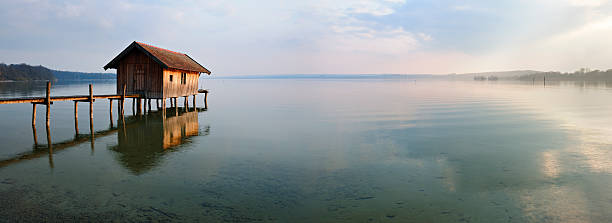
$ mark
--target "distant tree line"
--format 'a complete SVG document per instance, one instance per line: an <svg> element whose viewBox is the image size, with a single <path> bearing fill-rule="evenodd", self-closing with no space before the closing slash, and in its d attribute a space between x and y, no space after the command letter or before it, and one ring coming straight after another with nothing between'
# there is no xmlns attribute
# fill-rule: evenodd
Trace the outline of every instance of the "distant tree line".
<svg viewBox="0 0 612 223"><path fill-rule="evenodd" d="M32 66L25 64L14 64L8 65L0 62L0 81L5 81L9 80L16 81L41 80L56 80L51 70L42 66Z"/></svg>
<svg viewBox="0 0 612 223"><path fill-rule="evenodd" d="M591 70L587 68L582 68L579 70L571 73L567 72L566 73L558 72L544 72L526 75L522 75L515 78L515 79L525 81L542 80L545 76L546 80L569 81L577 80L584 81L612 81L612 69L604 71L598 70Z"/></svg>
<svg viewBox="0 0 612 223"><path fill-rule="evenodd" d="M499 78L496 76L490 75L492 76L485 77L487 76L476 76L475 75L474 80L479 81L483 81L487 80L492 81L497 81Z"/></svg>
<svg viewBox="0 0 612 223"><path fill-rule="evenodd" d="M61 71L49 69L43 66L33 66L25 64L12 64L8 65L0 62L0 81L24 81L47 80L51 81L60 80L84 80L107 79L116 79L116 75L112 73L90 73L66 71Z"/></svg>
<svg viewBox="0 0 612 223"><path fill-rule="evenodd" d="M116 74L112 73L86 73L80 72L64 71L52 70L53 75L59 80L89 80L110 79L116 79Z"/></svg>

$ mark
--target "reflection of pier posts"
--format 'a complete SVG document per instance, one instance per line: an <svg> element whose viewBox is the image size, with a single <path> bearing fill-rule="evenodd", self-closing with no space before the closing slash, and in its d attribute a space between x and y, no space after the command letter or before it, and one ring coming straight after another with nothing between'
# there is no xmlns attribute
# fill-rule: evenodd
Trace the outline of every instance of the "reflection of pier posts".
<svg viewBox="0 0 612 223"><path fill-rule="evenodd" d="M46 124L47 143L48 147L48 152L49 164L52 169L54 167L53 162L53 147L51 139L50 128L50 126Z"/></svg>

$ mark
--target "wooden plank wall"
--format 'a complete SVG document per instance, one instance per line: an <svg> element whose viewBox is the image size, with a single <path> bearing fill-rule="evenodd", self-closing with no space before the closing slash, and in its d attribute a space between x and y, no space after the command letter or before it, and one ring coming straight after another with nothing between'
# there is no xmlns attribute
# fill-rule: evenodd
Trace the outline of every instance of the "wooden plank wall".
<svg viewBox="0 0 612 223"><path fill-rule="evenodd" d="M164 69L163 73L164 89L164 97L166 98L173 97L177 97L188 96L197 94L198 87L199 73L195 72L179 70L175 69ZM186 73L187 75L186 83L184 84L181 83L181 73ZM170 75L174 76L172 82L170 80Z"/></svg>
<svg viewBox="0 0 612 223"><path fill-rule="evenodd" d="M163 69L159 64L143 53L137 50L134 50L122 59L119 64L119 68L117 71L117 94L122 94L123 84L127 85L126 94L141 94L149 98L163 98L162 77ZM134 84L134 79L137 65L143 65L145 74L144 79L144 91L136 91Z"/></svg>

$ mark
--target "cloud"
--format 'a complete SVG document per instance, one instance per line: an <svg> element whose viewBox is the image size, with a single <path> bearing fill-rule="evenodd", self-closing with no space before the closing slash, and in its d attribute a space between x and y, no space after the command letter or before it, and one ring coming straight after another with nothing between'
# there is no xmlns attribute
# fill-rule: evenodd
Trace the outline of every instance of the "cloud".
<svg viewBox="0 0 612 223"><path fill-rule="evenodd" d="M569 4L573 6L588 7L596 7L601 6L609 2L607 1L609 0L567 0Z"/></svg>
<svg viewBox="0 0 612 223"><path fill-rule="evenodd" d="M320 0L312 2L311 7L321 11L329 13L330 15L341 16L349 16L353 14L366 14L376 16L382 16L391 14L395 12L394 8L402 5L406 3L406 0Z"/></svg>
<svg viewBox="0 0 612 223"><path fill-rule="evenodd" d="M329 0L295 1L265 0L260 1L192 0L164 1L85 1L69 0L60 2L31 0L27 1L7 0L0 2L0 62L41 64L56 68L99 72L101 66L133 40L137 40L187 53L207 66L213 66L217 74L349 72L392 73L456 73L470 71L528 68L550 70L563 70L586 66L597 67L612 67L606 59L612 57L607 39L612 33L609 22L612 7L607 0L517 0L487 1L483 0L448 1L444 0ZM367 70L354 68L361 64L369 64ZM61 53L61 57L48 56Z"/></svg>

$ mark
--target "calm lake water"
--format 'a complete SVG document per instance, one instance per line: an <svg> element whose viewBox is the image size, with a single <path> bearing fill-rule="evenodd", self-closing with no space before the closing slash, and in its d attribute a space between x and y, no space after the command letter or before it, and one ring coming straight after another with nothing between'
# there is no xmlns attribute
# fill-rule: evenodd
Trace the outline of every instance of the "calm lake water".
<svg viewBox="0 0 612 223"><path fill-rule="evenodd" d="M125 124L118 120L115 107L112 128L107 99L94 102L94 141L90 138L88 103L79 104L79 135L75 136L72 102L56 102L52 105L50 133L52 152L48 149L43 106L39 106L36 146L31 126L31 104L0 105L0 221L60 221L64 220L121 221L294 222L611 222L612 215L612 91L603 84L563 83L550 86L498 82L403 80L332 80L318 79L296 80L216 80L205 80L202 86L211 90L207 111L181 113L176 117L172 111L164 121L158 113L139 117L131 115L131 101L127 102ZM45 83L0 83L0 97L43 96ZM56 83L51 91L53 95L88 94L87 83ZM115 82L98 82L94 84L94 94L114 93ZM197 98L198 106L203 106L203 98Z"/></svg>

